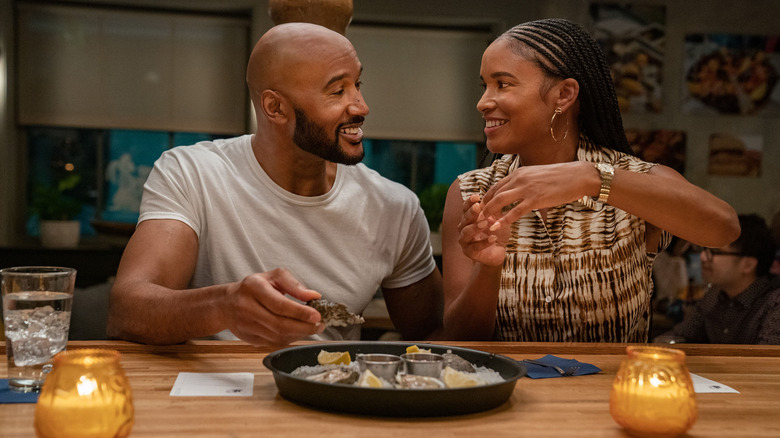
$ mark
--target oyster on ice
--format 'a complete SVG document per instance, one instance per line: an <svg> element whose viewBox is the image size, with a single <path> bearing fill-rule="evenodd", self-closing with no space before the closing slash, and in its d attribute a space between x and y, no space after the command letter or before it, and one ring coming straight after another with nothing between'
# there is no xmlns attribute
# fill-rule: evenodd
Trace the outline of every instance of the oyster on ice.
<svg viewBox="0 0 780 438"><path fill-rule="evenodd" d="M339 367L341 368L332 369L322 372L305 376L304 379L325 383L332 383L353 384L359 379L359 374L357 371L344 367Z"/></svg>
<svg viewBox="0 0 780 438"><path fill-rule="evenodd" d="M450 350L446 350L448 351L442 355L444 358L444 367L448 366L452 368L457 371L471 373L477 372L473 364L459 356L455 354Z"/></svg>
<svg viewBox="0 0 780 438"><path fill-rule="evenodd" d="M365 323L364 317L349 312L345 304L339 303L333 303L323 299L309 300L306 304L315 309L321 314L321 323L327 326L340 326L344 327L350 325Z"/></svg>
<svg viewBox="0 0 780 438"><path fill-rule="evenodd" d="M445 388L445 383L438 379L432 377L406 374L396 376L397 378L398 386L403 389L438 389Z"/></svg>

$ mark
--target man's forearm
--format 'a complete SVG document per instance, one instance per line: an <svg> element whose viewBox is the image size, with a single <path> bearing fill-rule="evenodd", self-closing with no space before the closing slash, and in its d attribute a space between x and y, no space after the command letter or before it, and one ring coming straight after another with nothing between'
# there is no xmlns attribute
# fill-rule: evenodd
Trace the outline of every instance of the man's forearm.
<svg viewBox="0 0 780 438"><path fill-rule="evenodd" d="M108 337L150 344L171 344L180 343L190 339L212 335L226 328L221 312L219 302L224 292L224 286L213 286L199 289L175 290L146 282L133 282L131 283L115 283L112 289L107 329Z"/></svg>

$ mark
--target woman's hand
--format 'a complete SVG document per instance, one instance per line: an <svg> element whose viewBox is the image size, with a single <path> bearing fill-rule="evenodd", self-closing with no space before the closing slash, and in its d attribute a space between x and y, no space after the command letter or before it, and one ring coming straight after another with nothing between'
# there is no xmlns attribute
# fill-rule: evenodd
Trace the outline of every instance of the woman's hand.
<svg viewBox="0 0 780 438"><path fill-rule="evenodd" d="M519 168L496 183L487 191L481 202L481 211L484 216L496 218L498 225L492 225L492 229L506 228L518 219L534 210L539 210L572 202L582 198L589 191L584 187L592 186L597 194L600 184L600 175L591 162L575 161L571 162L543 165L524 166ZM516 203L509 211L502 213L503 209Z"/></svg>
<svg viewBox="0 0 780 438"><path fill-rule="evenodd" d="M509 236L509 227L498 227L494 231L490 228L496 224L496 219L482 215L482 206L478 195L472 195L463 202L463 215L458 225L459 237L459 242L465 255L475 261L490 266L502 266L506 253L506 246Z"/></svg>

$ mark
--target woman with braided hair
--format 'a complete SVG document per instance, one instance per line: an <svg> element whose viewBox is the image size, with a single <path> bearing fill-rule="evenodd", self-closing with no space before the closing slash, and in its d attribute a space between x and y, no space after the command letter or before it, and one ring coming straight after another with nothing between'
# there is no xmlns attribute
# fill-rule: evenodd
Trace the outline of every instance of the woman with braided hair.
<svg viewBox="0 0 780 438"><path fill-rule="evenodd" d="M736 239L740 232L736 211L726 203L692 184L671 168L642 161L630 154L609 70L599 46L583 28L565 19L547 19L520 24L498 37L483 53L480 75L485 90L477 105L484 119L488 151L502 155L488 167L461 174L449 189L443 221L443 265L445 293L445 327L459 339L490 339L520 341L647 342L649 336L652 261L656 253L664 249L674 235L701 246L720 247Z"/></svg>

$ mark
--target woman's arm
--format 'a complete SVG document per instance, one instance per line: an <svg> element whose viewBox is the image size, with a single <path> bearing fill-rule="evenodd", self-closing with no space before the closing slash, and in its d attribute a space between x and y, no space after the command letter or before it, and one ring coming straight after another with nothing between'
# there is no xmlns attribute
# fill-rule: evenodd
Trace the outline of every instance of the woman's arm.
<svg viewBox="0 0 780 438"><path fill-rule="evenodd" d="M737 239L741 231L736 211L729 204L686 180L682 175L667 166L657 165L645 174L616 169L609 198L609 204L642 218L653 225L694 244L707 247L722 247Z"/></svg>
<svg viewBox="0 0 780 438"><path fill-rule="evenodd" d="M489 241L484 229L478 226L480 204L477 196L463 202L458 179L449 188L445 206L442 225L443 279L444 291L444 325L446 333L454 340L490 340L493 336L501 270L505 253L504 247L497 241ZM506 245L506 237L502 241Z"/></svg>
<svg viewBox="0 0 780 438"><path fill-rule="evenodd" d="M654 226L695 244L708 247L720 247L732 242L739 236L740 228L736 212L730 205L706 191L690 183L681 175L669 167L657 165L645 174L616 168L607 203L643 219ZM521 167L492 187L482 200L484 214L498 220L496 227L504 228L519 218L535 209L544 209L576 200L586 196L597 197L601 184L600 174L592 162L576 161L567 163ZM518 205L504 215L500 215L502 208L518 201Z"/></svg>

